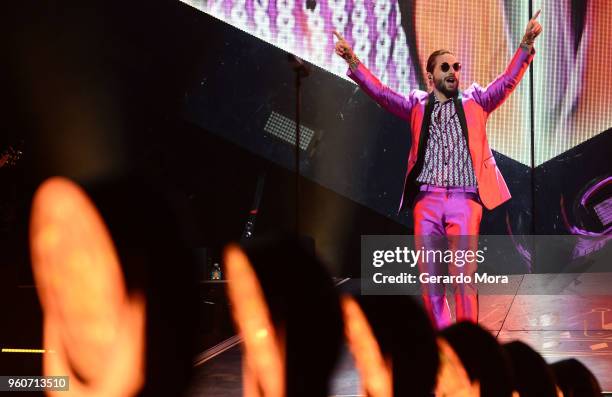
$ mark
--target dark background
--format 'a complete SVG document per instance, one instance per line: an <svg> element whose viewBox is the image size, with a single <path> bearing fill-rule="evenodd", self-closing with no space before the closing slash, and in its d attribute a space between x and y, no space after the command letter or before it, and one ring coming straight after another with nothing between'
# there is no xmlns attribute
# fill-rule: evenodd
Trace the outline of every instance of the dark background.
<svg viewBox="0 0 612 397"><path fill-rule="evenodd" d="M0 109L0 149L17 145L25 153L14 167L0 169L0 296L3 319L1 346L41 347L41 314L31 277L27 240L29 207L34 190L45 179L54 175L69 176L86 187L105 215L110 212L102 203L128 203L112 208L114 231L121 228L123 218L140 222L112 235L116 238L132 230L146 230L145 237L164 225L153 190L172 196L183 224L179 226L186 245L216 255L227 241L240 239L252 203L258 176L265 171L265 186L255 228L256 235L295 230L294 148L262 133L271 110L294 118L294 77L284 52L177 1L12 2L3 9L2 22L0 75L3 99ZM358 276L360 237L365 234L411 234L409 214L396 215L410 142L406 124L383 111L352 84L315 67L303 84L303 124L321 133L321 139L312 156L301 156L300 233L314 239L316 249L334 276ZM562 196L570 215L581 190L611 173L611 134L609 130L532 170L498 153L497 162L510 187L514 199L491 212L484 212L482 234L567 234L560 210ZM0 374L40 374L40 356L31 356L6 364L3 357ZM186 273L179 263L161 263L162 272ZM106 185L104 199L92 187ZM139 206L138 217L133 217L134 206ZM120 188L108 190L114 180ZM138 190L148 184L156 188Z"/></svg>

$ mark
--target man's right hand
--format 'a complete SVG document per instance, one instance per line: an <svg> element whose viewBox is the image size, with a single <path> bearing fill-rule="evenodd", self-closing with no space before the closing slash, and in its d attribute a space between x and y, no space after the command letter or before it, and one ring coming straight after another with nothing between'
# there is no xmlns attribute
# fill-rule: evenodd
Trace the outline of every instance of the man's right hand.
<svg viewBox="0 0 612 397"><path fill-rule="evenodd" d="M334 29L333 33L338 40L335 46L335 53L345 59L350 66L356 65L358 62L358 60L354 53L352 48L340 33L335 30Z"/></svg>

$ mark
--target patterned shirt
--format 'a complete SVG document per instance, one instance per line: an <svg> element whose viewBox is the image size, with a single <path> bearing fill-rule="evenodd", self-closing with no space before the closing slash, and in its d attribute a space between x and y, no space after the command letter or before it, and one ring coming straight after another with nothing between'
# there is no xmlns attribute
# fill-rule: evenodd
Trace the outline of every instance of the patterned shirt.
<svg viewBox="0 0 612 397"><path fill-rule="evenodd" d="M453 100L448 100L442 104L434 95L434 103L429 130L429 137L427 143L423 168L417 179L418 182L431 185L445 187L476 187L477 183L470 155Z"/></svg>

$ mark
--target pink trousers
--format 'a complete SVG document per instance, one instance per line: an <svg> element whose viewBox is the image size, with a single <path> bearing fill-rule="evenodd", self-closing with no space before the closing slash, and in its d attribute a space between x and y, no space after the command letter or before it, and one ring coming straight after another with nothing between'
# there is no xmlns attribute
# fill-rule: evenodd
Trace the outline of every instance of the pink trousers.
<svg viewBox="0 0 612 397"><path fill-rule="evenodd" d="M479 230L482 213L482 206L479 201L475 188L443 188L424 185L416 198L413 209L414 223L415 249L451 251L464 250L477 250ZM473 277L477 267L477 261L450 263L427 260L418 262L420 274L427 273L431 276L439 276L446 275L457 276L461 274L472 277L472 282L464 283L452 282L450 286L455 298L456 321L466 320L478 322L478 293ZM445 283L422 284L422 293L425 306L435 326L440 330L453 322L446 294Z"/></svg>

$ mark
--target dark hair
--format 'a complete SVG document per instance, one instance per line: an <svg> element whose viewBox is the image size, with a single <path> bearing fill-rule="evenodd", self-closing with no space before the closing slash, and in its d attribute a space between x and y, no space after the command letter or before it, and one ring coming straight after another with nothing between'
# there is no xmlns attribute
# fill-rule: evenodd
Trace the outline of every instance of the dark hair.
<svg viewBox="0 0 612 397"><path fill-rule="evenodd" d="M329 396L329 382L339 356L344 334L341 308L338 294L331 278L322 262L315 256L312 244L308 241L291 237L265 236L251 239L243 242L243 246L261 285L273 324L277 330L285 333L286 383L286 396ZM291 280L307 280L307 282L295 282Z"/></svg>
<svg viewBox="0 0 612 397"><path fill-rule="evenodd" d="M575 359L567 359L551 364L550 366L556 378L557 384L562 391L565 397L584 397L599 396L602 394L602 390L597 380L590 370L579 361Z"/></svg>
<svg viewBox="0 0 612 397"><path fill-rule="evenodd" d="M451 51L444 49L440 49L435 51L429 56L429 57L427 61L426 70L427 72L432 73L434 69L436 60L438 56L446 54L449 54L454 55Z"/></svg>
<svg viewBox="0 0 612 397"><path fill-rule="evenodd" d="M519 393L521 397L556 397L557 393L555 385L555 379L551 369L541 355L526 344L520 341L514 341L503 345L504 349L508 355L514 372L515 388Z"/></svg>
<svg viewBox="0 0 612 397"><path fill-rule="evenodd" d="M187 204L162 181L152 179L144 174L135 172L124 176L88 181L84 185L103 218L115 244L128 291L143 291L146 299L146 353L145 384L138 396L179 395L188 388L193 372L193 353L199 337L196 331L198 323L194 313L198 312L198 290L195 281L196 257L185 243L192 229ZM152 217L159 229L150 226Z"/></svg>
<svg viewBox="0 0 612 397"><path fill-rule="evenodd" d="M513 381L512 370L506 354L491 333L471 322L460 322L441 331L441 335L447 340L460 359L469 377L472 382L478 380L480 384L480 397L511 397L513 390Z"/></svg>
<svg viewBox="0 0 612 397"><path fill-rule="evenodd" d="M393 395L400 396L429 397L435 386L439 362L439 358L435 332L429 318L421 306L410 296L393 295L387 296L361 295L356 298L370 325L384 358L390 358L392 365Z"/></svg>

